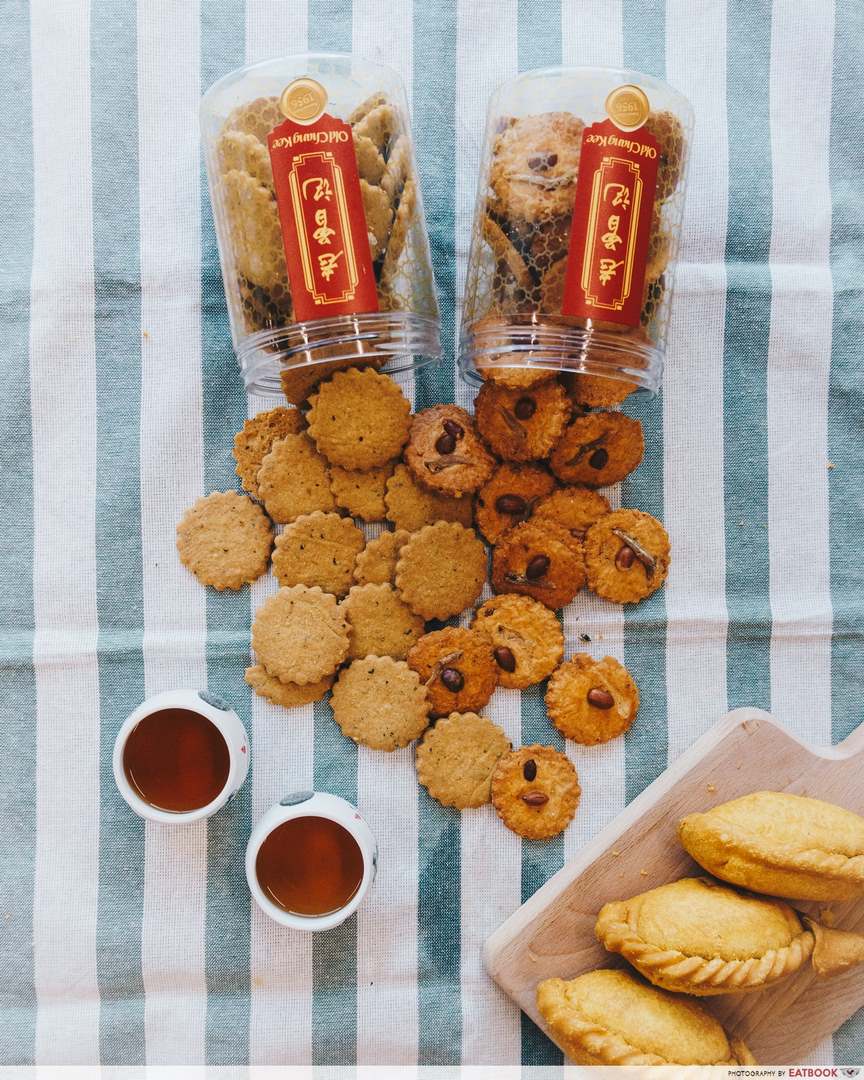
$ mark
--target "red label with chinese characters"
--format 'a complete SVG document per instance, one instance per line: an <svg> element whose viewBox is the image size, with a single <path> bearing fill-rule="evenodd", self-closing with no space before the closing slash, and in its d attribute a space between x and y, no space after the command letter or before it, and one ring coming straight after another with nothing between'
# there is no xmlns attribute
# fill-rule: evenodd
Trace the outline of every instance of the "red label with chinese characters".
<svg viewBox="0 0 864 1080"><path fill-rule="evenodd" d="M277 203L296 320L318 319L331 315L378 311L378 299L351 129L349 125L325 113L315 123L306 125L287 119L270 132L268 140Z"/></svg>
<svg viewBox="0 0 864 1080"><path fill-rule="evenodd" d="M571 230L562 314L638 326L642 309L645 267L652 221L658 164L658 150L655 138L643 128L633 132L624 132L608 119L584 129Z"/></svg>

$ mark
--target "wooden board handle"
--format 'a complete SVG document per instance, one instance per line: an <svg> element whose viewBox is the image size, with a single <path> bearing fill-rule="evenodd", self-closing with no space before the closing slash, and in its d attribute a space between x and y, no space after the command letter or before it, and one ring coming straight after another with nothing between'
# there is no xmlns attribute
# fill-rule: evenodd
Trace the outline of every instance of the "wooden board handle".
<svg viewBox="0 0 864 1080"><path fill-rule="evenodd" d="M839 755L845 758L851 757L860 754L864 754L864 723L860 723L844 740L837 744L835 748Z"/></svg>

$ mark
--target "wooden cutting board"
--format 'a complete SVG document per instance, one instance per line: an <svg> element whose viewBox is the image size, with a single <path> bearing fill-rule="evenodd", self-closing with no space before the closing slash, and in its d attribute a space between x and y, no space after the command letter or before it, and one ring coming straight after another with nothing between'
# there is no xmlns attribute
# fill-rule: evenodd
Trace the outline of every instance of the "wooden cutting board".
<svg viewBox="0 0 864 1080"><path fill-rule="evenodd" d="M485 943L486 969L507 994L549 1035L535 1007L535 986L549 976L569 978L600 967L627 967L626 962L599 946L592 932L598 910L607 901L626 898L680 877L703 872L678 845L675 826L681 817L756 790L768 788L821 798L864 815L864 723L837 747L814 747L802 742L764 711L741 708L729 714L682 755L620 815L499 928ZM701 1003L732 1031L745 1039L760 1064L779 1065L801 1063L808 1053L864 1004L864 966L829 980L817 980L808 966L768 991L701 999ZM832 905L836 927L864 932L864 900ZM795 902L796 907L818 917L820 905Z"/></svg>

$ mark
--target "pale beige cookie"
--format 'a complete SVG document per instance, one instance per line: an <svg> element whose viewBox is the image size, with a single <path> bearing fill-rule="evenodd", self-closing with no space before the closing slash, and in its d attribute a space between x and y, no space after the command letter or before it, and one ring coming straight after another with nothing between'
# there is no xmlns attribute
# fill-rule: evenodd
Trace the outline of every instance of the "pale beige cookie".
<svg viewBox="0 0 864 1080"><path fill-rule="evenodd" d="M230 170L222 179L231 251L237 273L268 290L279 286L287 288L287 270L277 205L270 191L247 173L239 170Z"/></svg>
<svg viewBox="0 0 864 1080"><path fill-rule="evenodd" d="M510 750L511 744L504 731L490 720L475 713L454 713L440 720L426 734L417 748L415 760L418 780L428 791L430 795L444 805L462 809L481 806L490 801L491 777L499 759Z"/></svg>
<svg viewBox="0 0 864 1080"><path fill-rule="evenodd" d="M258 473L258 493L273 520L284 525L303 515L317 511L331 511L335 509L335 502L330 487L329 471L325 461L305 433L287 436L274 442L269 452L265 455Z"/></svg>
<svg viewBox="0 0 864 1080"><path fill-rule="evenodd" d="M359 744L378 750L391 751L407 745L419 737L428 725L428 705L425 688L421 684L418 675L403 662L389 657L368 656L354 661L341 672L333 689L331 701L334 717L344 734Z"/></svg>
<svg viewBox="0 0 864 1080"><path fill-rule="evenodd" d="M355 137L366 137L372 141L386 159L389 145L398 127L398 119L395 109L386 100L370 109L359 119L353 124Z"/></svg>
<svg viewBox="0 0 864 1080"><path fill-rule="evenodd" d="M401 548L411 536L407 530L398 529L392 532L387 531L368 541L364 550L358 554L354 570L354 581L359 584L394 583L397 559Z"/></svg>
<svg viewBox="0 0 864 1080"><path fill-rule="evenodd" d="M236 463L236 473L245 489L254 495L258 495L258 472L265 456L272 448L274 442L287 436L301 433L305 427L304 417L298 409L281 406L259 414L245 421L243 428L234 438L233 453Z"/></svg>
<svg viewBox="0 0 864 1080"><path fill-rule="evenodd" d="M410 649L423 635L425 627L423 619L412 612L389 583L354 585L341 605L350 625L350 659L357 659L372 655L405 659Z"/></svg>
<svg viewBox="0 0 864 1080"><path fill-rule="evenodd" d="M365 546L365 539L362 532L351 519L337 514L318 511L300 517L286 526L276 541L273 559L273 571L281 586L305 585L311 587L316 586L337 596L344 596L351 587L356 556Z"/></svg>
<svg viewBox="0 0 864 1080"><path fill-rule="evenodd" d="M426 488L417 483L407 466L398 464L386 485L385 495L386 517L399 528L413 533L426 525L441 521L455 521L466 526L472 525L472 500L470 495L455 497L444 495Z"/></svg>
<svg viewBox="0 0 864 1080"><path fill-rule="evenodd" d="M475 500L475 523L490 544L496 544L511 527L531 517L535 507L543 497L549 494L555 487L555 480L543 466L529 463L519 464L505 462L498 466L490 479L477 493Z"/></svg>
<svg viewBox="0 0 864 1080"><path fill-rule="evenodd" d="M349 628L343 613L339 611L337 598L316 588L299 585L282 589L263 603L256 613L252 626L252 646L258 660L269 674L285 682L305 685L319 681L334 672L347 655L349 646Z"/></svg>
<svg viewBox="0 0 864 1080"><path fill-rule="evenodd" d="M567 529L575 539L583 540L590 526L610 512L610 505L607 499L594 489L573 486L559 489L539 500L534 509L535 520L550 520Z"/></svg>
<svg viewBox="0 0 864 1080"><path fill-rule="evenodd" d="M545 679L553 672L562 659L564 650L564 637L559 621L549 608L528 596L506 593L484 602L475 613L473 628L488 637L493 647L493 655L498 667L498 681L503 688L524 689Z"/></svg>
<svg viewBox="0 0 864 1080"><path fill-rule="evenodd" d="M500 758L492 777L491 797L497 813L506 826L527 839L547 839L560 833L574 817L581 793L576 770L567 757L555 748L534 744L512 752Z"/></svg>
<svg viewBox="0 0 864 1080"><path fill-rule="evenodd" d="M550 678L545 698L549 719L565 737L586 745L603 743L624 733L632 726L639 708L639 690L626 668L615 659L608 656L599 661L586 654L577 654L558 668Z"/></svg>
<svg viewBox="0 0 864 1080"><path fill-rule="evenodd" d="M268 134L285 119L279 107L279 98L274 96L258 98L240 105L230 113L223 127L223 131L238 131L253 135L266 147Z"/></svg>
<svg viewBox="0 0 864 1080"><path fill-rule="evenodd" d="M415 415L410 426L410 436L404 457L405 461L418 483L444 494L457 497L475 491L489 479L495 466L495 460L486 448L476 431L473 419L465 410L454 404L443 404L428 408Z"/></svg>
<svg viewBox="0 0 864 1080"><path fill-rule="evenodd" d="M393 213L387 193L380 187L369 183L361 178L360 185L372 260L376 261L384 250L393 222Z"/></svg>
<svg viewBox="0 0 864 1080"><path fill-rule="evenodd" d="M385 498L386 483L394 472L392 464L364 472L346 469L335 465L331 466L330 479L331 489L338 506L345 509L353 516L368 521L378 521L383 519L386 513Z"/></svg>
<svg viewBox="0 0 864 1080"><path fill-rule="evenodd" d="M274 188L272 168L268 150L254 135L239 131L224 131L217 142L216 150L220 171L226 173L235 169L248 173L263 186L272 192Z"/></svg>
<svg viewBox="0 0 864 1080"><path fill-rule="evenodd" d="M196 501L177 526L177 547L181 562L203 583L219 590L236 589L257 579L266 571L273 543L273 535L271 523L260 507L245 496L233 491L212 493Z"/></svg>
<svg viewBox="0 0 864 1080"><path fill-rule="evenodd" d="M248 685L260 696L276 704L289 708L310 704L323 699L334 682L335 676L329 675L316 682L301 686L295 683L286 683L269 674L262 665L257 664L246 668L244 678Z"/></svg>
<svg viewBox="0 0 864 1080"><path fill-rule="evenodd" d="M667 577L671 560L671 551L669 537L662 523L648 514L638 510L622 509L607 514L588 529L584 545L588 587L598 595L615 603L636 603L650 595L662 586Z"/></svg>
<svg viewBox="0 0 864 1080"><path fill-rule="evenodd" d="M447 627L423 635L412 648L406 661L420 676L427 690L433 715L445 716L453 712L473 712L488 702L498 682L498 668L493 658L491 644L487 636L462 627Z"/></svg>
<svg viewBox="0 0 864 1080"><path fill-rule="evenodd" d="M402 597L415 613L426 619L446 619L461 612L478 598L486 580L487 568L486 549L474 531L452 522L438 522L415 533L401 549L396 569L396 586Z"/></svg>
<svg viewBox="0 0 864 1080"><path fill-rule="evenodd" d="M371 184L377 185L381 183L386 167L384 159L375 144L367 137L354 135L355 154L360 178Z"/></svg>
<svg viewBox="0 0 864 1080"><path fill-rule="evenodd" d="M308 430L318 449L331 463L353 470L367 470L384 466L399 456L408 438L410 405L399 387L392 379L370 368L360 369L353 368L343 372L338 372L311 397L308 418Z"/></svg>
<svg viewBox="0 0 864 1080"><path fill-rule="evenodd" d="M348 123L353 126L357 124L375 108L387 102L387 95L382 91L377 91L361 102L348 116Z"/></svg>
<svg viewBox="0 0 864 1080"><path fill-rule="evenodd" d="M416 184L410 179L406 181L402 191L382 266L381 277L382 286L388 287L396 277L399 260L405 247L414 220L417 202Z"/></svg>

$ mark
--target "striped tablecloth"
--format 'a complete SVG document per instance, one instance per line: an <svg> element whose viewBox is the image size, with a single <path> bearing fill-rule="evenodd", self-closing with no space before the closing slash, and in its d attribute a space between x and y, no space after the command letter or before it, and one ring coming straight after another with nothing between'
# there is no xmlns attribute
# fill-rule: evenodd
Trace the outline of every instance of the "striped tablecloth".
<svg viewBox="0 0 864 1080"><path fill-rule="evenodd" d="M0 1063L549 1064L561 1057L484 977L479 948L491 930L730 706L758 704L816 743L838 741L864 718L864 499L862 109L864 10L857 0L356 0L45 0L6 0L3 9L0 297L0 403L2 754L0 797ZM356 749L337 733L326 703L286 716L244 687L251 613L273 582L233 595L206 594L176 560L173 526L184 508L203 492L235 485L230 440L245 416L267 403L246 398L232 354L197 134L200 92L242 63L305 48L350 51L397 66L409 87L443 316L446 364L415 382L415 405L471 397L454 376L453 352L485 103L494 86L520 70L556 63L625 65L665 77L693 101L697 119L683 252L663 396L626 406L646 425L647 459L614 497L665 519L676 557L666 590L631 611L582 596L563 614L570 646L621 656L643 690L639 722L626 738L593 750L568 746L586 792L575 824L546 846L520 842L485 809L457 816L417 791L410 749L389 756ZM146 695L175 685L207 686L236 706L253 733L252 775L238 799L206 825L172 831L141 823L123 804L111 779L111 743L121 719ZM241 859L251 824L285 790L313 785L357 799L382 844L379 880L359 915L337 932L312 938L280 930L250 905ZM498 692L489 710L516 742L552 738L539 693ZM813 1056L813 1063L864 1062L864 1017L855 1018Z"/></svg>

